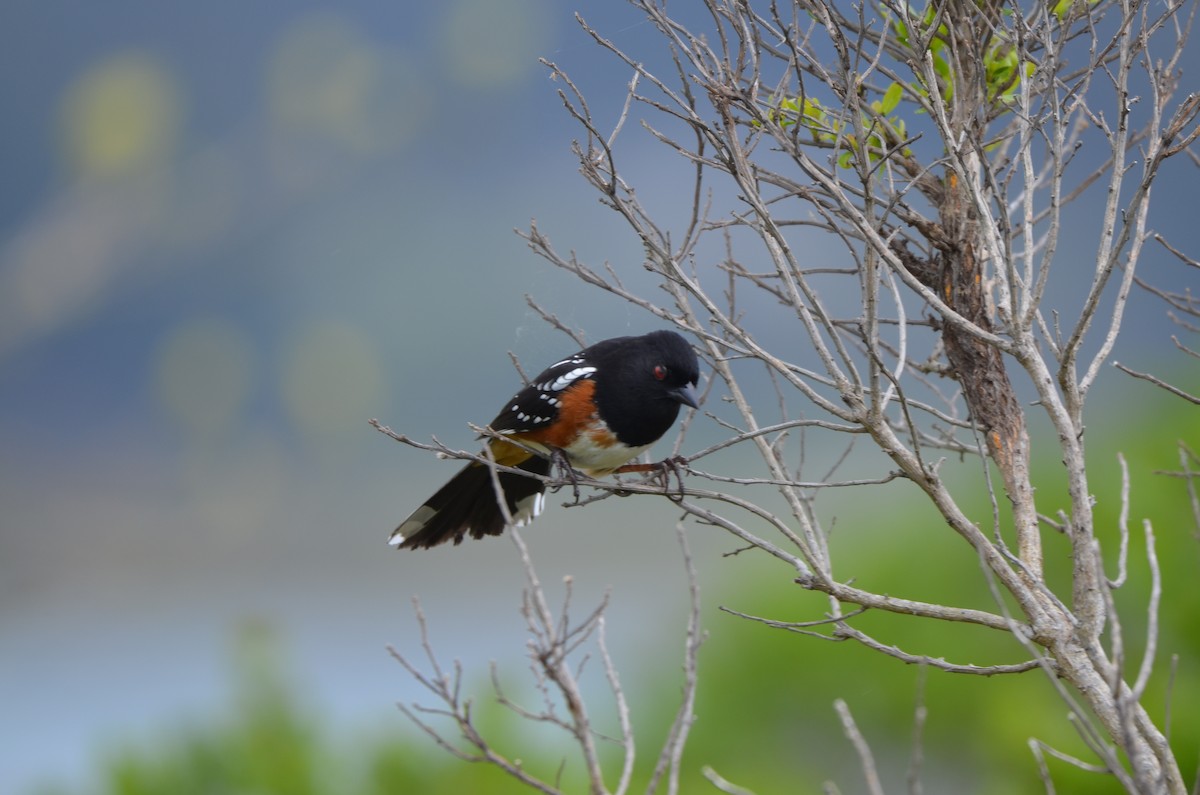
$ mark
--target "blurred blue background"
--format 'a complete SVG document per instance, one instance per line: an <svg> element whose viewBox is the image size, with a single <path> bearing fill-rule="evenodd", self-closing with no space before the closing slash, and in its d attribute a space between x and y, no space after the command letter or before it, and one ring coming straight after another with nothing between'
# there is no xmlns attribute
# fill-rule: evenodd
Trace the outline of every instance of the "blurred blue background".
<svg viewBox="0 0 1200 795"><path fill-rule="evenodd" d="M590 294L537 259L512 231L536 216L545 231L596 260L639 257L582 183L568 145L576 134L538 57L545 56L584 76L611 63L575 25L574 7L619 37L652 33L624 4L457 0L444 3L9 3L0 14L0 174L0 722L0 792L16 792L42 780L80 781L97 753L153 735L166 721L210 710L226 690L232 628L248 618L278 626L309 695L336 719L401 721L391 702L413 694L383 646L413 641L410 595L421 594L442 650L473 663L521 653L520 576L512 546L502 540L419 556L391 551L385 535L455 467L399 446L367 426L372 416L412 435L469 447L468 422L485 422L519 382L505 351L512 350L533 369L574 347L525 307L527 291L593 339L656 327L648 317ZM599 518L577 511L569 522L535 525L540 555L613 564L591 591L622 581L654 587L653 555L625 561L618 546L587 534ZM615 120L626 76L617 72L593 109ZM640 619L623 632L626 644L655 631L652 615L629 598ZM670 532L658 541L667 560L679 560ZM684 590L675 587L660 609L673 610Z"/></svg>
<svg viewBox="0 0 1200 795"><path fill-rule="evenodd" d="M455 469L373 432L370 417L418 438L433 434L455 447L473 444L467 422L486 422L519 382L506 351L533 369L574 348L525 305L526 292L593 340L661 325L635 309L589 290L540 261L513 232L536 217L541 230L588 262L639 263L642 251L579 178L569 142L579 135L537 57L558 62L582 85L597 119L616 121L629 75L576 27L574 10L641 58L663 57L659 34L623 3L546 0L310 3L22 2L0 10L0 346L0 790L17 793L43 781L83 782L98 754L151 737L172 721L217 710L227 690L231 639L246 620L277 627L306 695L338 726L403 725L391 703L416 695L383 646L416 647L410 596L421 595L439 651L481 672L487 660L522 657L521 575L511 544L499 539L421 554L395 553L384 543L389 530ZM618 661L676 670L685 591L669 505L639 501L637 522L615 501L565 515L551 499L551 514L526 531L548 580L574 572L581 607L614 585L613 635ZM667 156L648 136L629 133L621 154L646 203L666 202L692 185L654 176ZM1166 181L1155 222L1169 231L1194 227L1194 170ZM1150 343L1169 352L1160 305L1151 303L1156 338ZM1151 278L1177 266L1157 252L1147 264Z"/></svg>

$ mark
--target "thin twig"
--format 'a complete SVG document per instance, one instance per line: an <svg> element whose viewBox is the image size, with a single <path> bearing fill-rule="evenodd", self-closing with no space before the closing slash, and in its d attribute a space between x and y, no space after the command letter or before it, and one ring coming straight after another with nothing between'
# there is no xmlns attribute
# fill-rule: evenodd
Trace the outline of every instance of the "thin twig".
<svg viewBox="0 0 1200 795"><path fill-rule="evenodd" d="M833 703L843 727L843 732L854 748L859 758L860 764L867 786L867 791L873 795L885 795L875 764L873 755L868 744L858 728L845 701L838 699Z"/></svg>

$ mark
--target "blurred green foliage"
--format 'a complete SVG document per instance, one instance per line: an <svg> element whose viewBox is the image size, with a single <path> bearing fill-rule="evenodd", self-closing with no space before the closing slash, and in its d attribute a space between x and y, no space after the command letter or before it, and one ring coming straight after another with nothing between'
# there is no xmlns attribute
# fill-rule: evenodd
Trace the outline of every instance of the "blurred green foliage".
<svg viewBox="0 0 1200 795"><path fill-rule="evenodd" d="M925 791L1004 795L1043 791L1027 741L1034 736L1080 758L1090 759L1050 681L1040 672L986 678L920 670L850 642L828 642L774 629L718 611L718 605L785 621L813 620L828 608L822 596L800 590L772 561L741 555L721 562L724 583L705 583L705 622L709 636L701 652L697 717L684 760L681 792L713 792L700 771L704 765L759 794L818 791L821 781L834 780L844 793L862 788L858 762L832 707L835 698L845 699L874 752L888 791L902 791L909 764L914 712L921 680L928 714L923 741ZM269 630L253 626L240 635L236 650L230 715L108 754L87 795L284 795L416 793L519 793L528 791L493 767L457 761L397 715L394 725L369 731L337 732L291 683ZM1192 411L1181 402L1141 422L1096 423L1090 451L1098 534L1106 546L1109 576L1114 575L1121 478L1116 453L1125 455L1131 475L1129 583L1118 594L1130 670L1141 661L1149 586L1141 518L1153 521L1164 583L1158 662L1146 704L1160 722L1169 696L1174 708L1170 732L1186 776L1196 769L1200 718L1185 705L1200 703L1200 606L1193 586L1200 550L1182 479L1161 473L1179 470L1178 443L1199 447ZM855 494L828 508L838 518L832 542L839 577L881 592L995 610L978 565L915 491L891 483L871 501ZM854 625L908 652L981 665L1020 661L1028 654L1004 633L869 612L853 619ZM563 742L496 705L483 670L471 685L477 724L502 752L521 757L526 769L548 780L560 775L564 791L584 791L579 760ZM677 708L680 682L677 659L650 658L623 672L639 742L635 792L650 778L660 743ZM1058 792L1119 793L1116 782L1049 761ZM1036 465L1042 509L1052 515L1062 488L1058 462L1043 459ZM1065 586L1070 569L1066 539L1046 533L1047 576ZM965 505L985 526L992 513L985 493ZM946 476L978 481L978 462L964 461ZM50 787L37 795L75 795L73 790ZM620 761L614 746L607 757L615 772ZM1172 680L1172 655L1180 658Z"/></svg>
<svg viewBox="0 0 1200 795"><path fill-rule="evenodd" d="M277 641L268 627L257 624L245 627L237 636L229 717L164 732L149 745L123 747L108 753L85 792L109 795L244 795L248 793L302 795L337 793L369 795L406 792L434 792L439 768L397 736L383 734L363 744L352 745L331 735L320 712L309 707L285 674ZM73 790L54 785L36 790L43 795L65 795Z"/></svg>

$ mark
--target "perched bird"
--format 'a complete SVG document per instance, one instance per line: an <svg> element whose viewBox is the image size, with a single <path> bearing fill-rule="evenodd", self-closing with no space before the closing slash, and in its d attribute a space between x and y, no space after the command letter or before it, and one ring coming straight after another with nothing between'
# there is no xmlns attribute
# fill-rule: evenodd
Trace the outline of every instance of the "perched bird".
<svg viewBox="0 0 1200 795"><path fill-rule="evenodd" d="M560 452L572 467L592 477L617 472L666 433L676 419L681 405L698 408L694 390L699 374L697 357L684 338L675 332L662 330L642 335L604 340L550 366L510 399L489 426L496 433L519 442L523 447L492 437L486 444L495 463L545 477L551 471L551 458ZM428 548L451 540L457 545L468 534L475 538L501 534L507 524L494 487L492 471L486 464L471 462L398 526L388 542L401 548ZM508 472L498 472L501 496L515 525L523 525L542 512L545 483L536 478Z"/></svg>

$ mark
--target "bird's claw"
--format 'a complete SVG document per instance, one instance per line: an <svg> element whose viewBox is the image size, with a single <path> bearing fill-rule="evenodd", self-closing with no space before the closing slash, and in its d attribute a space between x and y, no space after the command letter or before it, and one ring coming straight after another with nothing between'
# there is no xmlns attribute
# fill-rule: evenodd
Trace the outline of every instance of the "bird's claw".
<svg viewBox="0 0 1200 795"><path fill-rule="evenodd" d="M565 451L560 448L551 448L551 464L557 468L561 479L571 484L573 495L573 502L577 505L580 501L579 474L571 464ZM555 492L562 484L554 486Z"/></svg>

